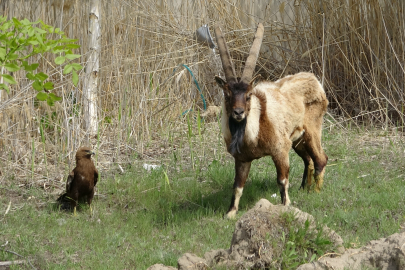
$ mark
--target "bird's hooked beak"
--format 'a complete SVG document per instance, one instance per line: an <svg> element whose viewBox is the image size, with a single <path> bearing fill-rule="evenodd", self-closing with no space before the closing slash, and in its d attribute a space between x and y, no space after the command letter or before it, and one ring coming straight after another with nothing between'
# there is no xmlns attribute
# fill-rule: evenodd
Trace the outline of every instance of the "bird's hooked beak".
<svg viewBox="0 0 405 270"><path fill-rule="evenodd" d="M94 152L90 150L87 151L90 156L93 155L95 155L95 152Z"/></svg>

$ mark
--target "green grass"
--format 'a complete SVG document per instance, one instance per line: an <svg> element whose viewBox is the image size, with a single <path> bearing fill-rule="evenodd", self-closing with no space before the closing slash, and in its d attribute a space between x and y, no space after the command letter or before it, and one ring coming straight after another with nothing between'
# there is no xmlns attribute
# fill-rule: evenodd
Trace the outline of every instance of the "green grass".
<svg viewBox="0 0 405 270"><path fill-rule="evenodd" d="M222 144L215 135L204 134L193 138L192 155L187 147L190 138L183 138L182 147L162 158L163 169L147 172L142 167L143 161L135 161L123 176L112 172L101 172L101 179L98 185L98 193L93 204L94 214L92 218L86 206L74 217L69 213L59 211L54 204L55 198L39 188L20 188L15 179L0 187L0 245L8 244L0 248L0 261L21 259L3 249L10 250L30 259L38 269L145 269L155 263L176 266L178 258L187 251L202 256L211 249L229 248L235 222L222 218L230 203L234 172L232 158L224 153ZM405 222L405 175L405 163L402 137L383 134L338 130L324 134L323 143L329 158L324 187L320 194L299 191L303 166L302 162L296 154L291 152L290 187L290 197L293 205L313 215L319 223L324 223L343 237L346 247L358 247L370 240L384 237L399 231L399 225ZM268 156L254 163L240 203L238 218L261 198L266 198L275 204L281 203L275 178L275 167ZM29 265L18 265L11 269L30 269ZM207 144L217 149L216 155L210 152ZM12 202L10 211L4 215L10 201ZM194 157L194 170L189 158ZM202 147L205 155L200 155Z"/></svg>

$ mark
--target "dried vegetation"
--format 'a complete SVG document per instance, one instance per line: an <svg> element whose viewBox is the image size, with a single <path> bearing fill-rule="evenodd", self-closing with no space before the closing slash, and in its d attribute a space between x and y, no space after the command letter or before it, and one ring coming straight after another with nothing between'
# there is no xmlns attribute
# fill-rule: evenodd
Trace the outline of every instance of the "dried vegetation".
<svg viewBox="0 0 405 270"><path fill-rule="evenodd" d="M257 21L265 25L265 36L255 72L271 80L301 71L312 71L323 81L330 103L330 113L339 121L360 120L386 128L394 126L402 128L404 124L403 106L404 102L405 22L403 1L350 0L311 1L307 0L269 1L209 1L175 0L171 1L101 0L102 41L100 83L98 95L99 131L97 138L91 138L90 142L98 152L97 161L99 169L108 169L113 163L128 162L133 154L143 157L150 145L157 141L164 145L169 130L186 125L184 115L191 110L204 110L202 98L189 71L183 65L187 65L198 82L207 105L219 105L223 94L214 84L214 75L223 72L218 55L206 46L197 43L193 37L195 30L203 24L213 25L219 22L228 41L237 71L242 70ZM58 69L54 69L51 59L38 59L41 69L52 75L58 95L64 100L53 107L34 101L35 92L25 79L24 74L14 73L19 83L9 94L1 93L0 114L0 184L7 179L15 179L26 184L38 184L46 188L53 185L61 186L60 180L73 166L74 154L78 147L89 143L82 126L82 91L83 73L77 88ZM31 20L41 19L46 23L63 29L69 37L79 39L81 60L85 65L87 49L88 2L69 0L62 1L10 0L0 2L0 11L10 17L27 18Z"/></svg>

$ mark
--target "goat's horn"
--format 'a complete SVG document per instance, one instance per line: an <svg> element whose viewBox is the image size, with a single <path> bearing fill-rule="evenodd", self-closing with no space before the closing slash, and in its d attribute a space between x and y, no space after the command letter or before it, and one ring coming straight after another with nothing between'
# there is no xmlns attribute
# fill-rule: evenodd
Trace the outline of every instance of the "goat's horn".
<svg viewBox="0 0 405 270"><path fill-rule="evenodd" d="M263 39L264 29L262 23L259 23L257 29L253 43L249 53L249 55L246 61L244 70L241 79L241 81L246 83L249 84L253 75L253 73L255 68L259 53L261 44Z"/></svg>
<svg viewBox="0 0 405 270"><path fill-rule="evenodd" d="M227 47L225 39L221 31L219 26L215 26L215 33L219 51L223 68L227 82L236 82L236 73L233 65L231 59L230 54Z"/></svg>

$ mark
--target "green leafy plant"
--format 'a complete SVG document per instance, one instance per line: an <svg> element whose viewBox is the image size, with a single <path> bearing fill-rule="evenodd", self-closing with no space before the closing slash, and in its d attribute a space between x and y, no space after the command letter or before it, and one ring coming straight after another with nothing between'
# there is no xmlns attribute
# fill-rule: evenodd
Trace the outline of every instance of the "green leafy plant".
<svg viewBox="0 0 405 270"><path fill-rule="evenodd" d="M17 84L15 78L11 75L5 73L5 71L12 72L23 70L26 72L26 78L33 81L32 86L37 92L36 98L41 101L46 101L51 106L57 101L62 99L50 91L54 89L54 84L44 72L38 72L37 70L39 63L32 62L33 56L42 56L46 53L50 53L58 55L54 61L56 65L61 65L68 61L76 59L82 56L71 52L81 46L74 43L78 40L67 38L64 32L59 29L46 24L39 20L35 22L31 22L27 19L19 20L15 18L9 20L4 16L0 16L0 76L4 81L0 86L0 90L4 89L9 93L9 88L8 84ZM78 73L83 67L77 63L69 62L64 67L63 74L72 74L72 82L76 87L78 83Z"/></svg>
<svg viewBox="0 0 405 270"><path fill-rule="evenodd" d="M290 241L288 241L283 252L283 267L288 267L288 269L293 269L299 266L300 265L299 256L298 252L296 250L296 246L294 242Z"/></svg>
<svg viewBox="0 0 405 270"><path fill-rule="evenodd" d="M282 240L286 243L282 255L282 269L295 269L298 265L313 261L318 257L323 255L324 253L332 248L332 242L328 239L326 237L323 232L323 226L320 224L316 224L316 229L310 229L310 221L307 219L303 226L297 223L293 214L286 213L283 217L287 226L289 229L288 233L283 235Z"/></svg>

